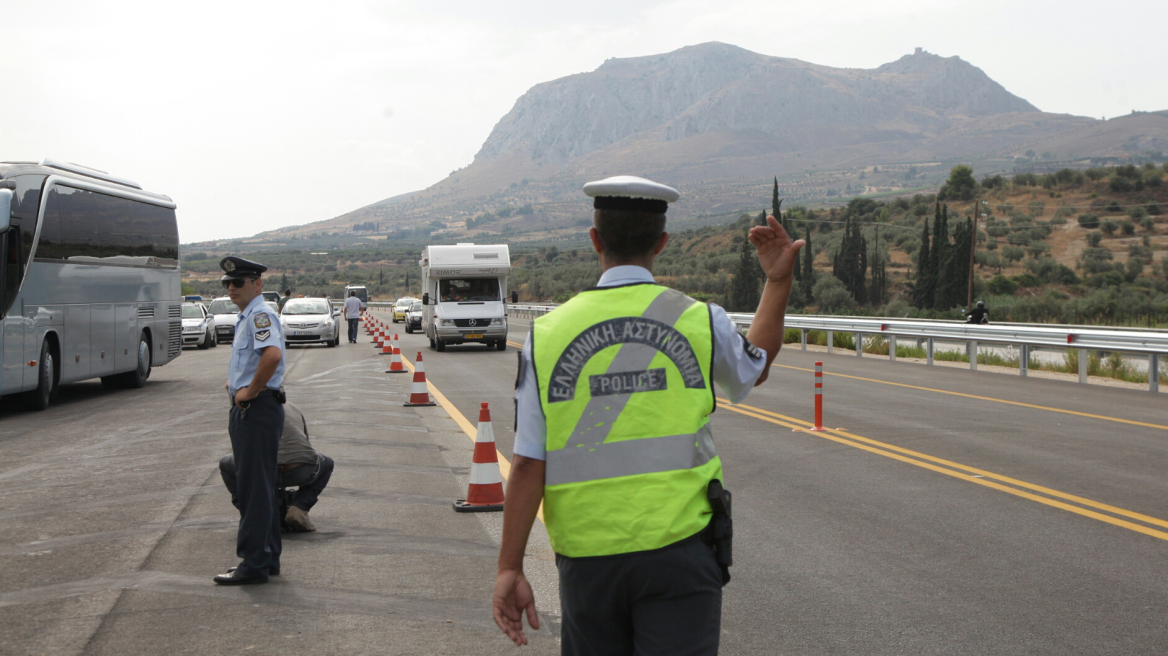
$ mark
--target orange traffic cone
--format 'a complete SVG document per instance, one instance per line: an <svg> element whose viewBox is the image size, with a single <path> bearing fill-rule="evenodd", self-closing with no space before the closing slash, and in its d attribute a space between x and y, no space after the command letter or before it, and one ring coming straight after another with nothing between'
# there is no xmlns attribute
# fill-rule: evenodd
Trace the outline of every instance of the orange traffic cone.
<svg viewBox="0 0 1168 656"><path fill-rule="evenodd" d="M402 405L407 407L420 406L434 406L436 404L430 400L422 359L422 353L418 352L415 364L413 383L410 400Z"/></svg>
<svg viewBox="0 0 1168 656"><path fill-rule="evenodd" d="M394 341L392 351L390 367L385 373L406 373L407 371L403 365L398 344L397 334L395 333Z"/></svg>
<svg viewBox="0 0 1168 656"><path fill-rule="evenodd" d="M484 401L481 406L470 475L467 498L454 501L453 506L457 512L479 512L502 511L504 507L504 494L489 411L488 404Z"/></svg>

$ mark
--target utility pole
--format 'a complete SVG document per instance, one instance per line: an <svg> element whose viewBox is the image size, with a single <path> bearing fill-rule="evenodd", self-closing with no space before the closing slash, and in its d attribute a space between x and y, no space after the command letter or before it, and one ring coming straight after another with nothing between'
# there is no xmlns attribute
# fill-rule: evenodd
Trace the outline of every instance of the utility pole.
<svg viewBox="0 0 1168 656"><path fill-rule="evenodd" d="M974 295L975 257L978 226L978 219L981 215L980 206L984 204L989 205L986 200L976 199L973 209L972 226L971 225L972 232L970 236L971 241L968 282L968 292L967 313L972 312L974 301Z"/></svg>

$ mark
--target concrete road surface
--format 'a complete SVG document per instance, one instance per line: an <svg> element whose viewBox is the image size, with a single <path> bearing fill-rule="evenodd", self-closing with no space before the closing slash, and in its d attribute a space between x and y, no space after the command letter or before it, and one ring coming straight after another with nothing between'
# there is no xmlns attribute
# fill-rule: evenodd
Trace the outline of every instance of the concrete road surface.
<svg viewBox="0 0 1168 656"><path fill-rule="evenodd" d="M407 361L422 352L429 381L447 407L403 409L412 376L384 374L389 358L375 354L363 334L359 346L292 348L288 354L288 394L307 412L314 445L338 461L333 481L312 513L318 532L285 537L282 575L266 586L223 590L209 577L234 563L234 513L214 465L228 449L223 381L229 349L190 352L155 373L144 390L107 392L95 383L72 385L45 414L5 411L0 417L1 482L0 653L407 653L416 654L557 653L557 586L546 535L537 523L527 563L546 628L529 634L533 645L519 651L494 628L489 607L501 517L453 513L449 501L465 494L473 428L481 401L490 403L499 451L511 458L515 362L530 321L515 320L506 353L470 345L438 353L396 324ZM802 352L784 349L766 382L741 406L722 405L711 419L735 504L736 564L724 594L723 654L1168 654L1168 511L1165 507L1168 423L1164 396L863 358ZM810 432L813 360L826 363L826 432Z"/></svg>

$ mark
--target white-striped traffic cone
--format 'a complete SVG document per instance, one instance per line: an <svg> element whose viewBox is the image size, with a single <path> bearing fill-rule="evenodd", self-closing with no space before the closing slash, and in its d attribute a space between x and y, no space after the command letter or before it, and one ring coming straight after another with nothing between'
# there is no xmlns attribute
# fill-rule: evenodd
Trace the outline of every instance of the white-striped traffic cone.
<svg viewBox="0 0 1168 656"><path fill-rule="evenodd" d="M402 405L408 407L421 406L433 406L437 404L430 400L422 359L422 353L418 351L415 366L412 389L409 401Z"/></svg>
<svg viewBox="0 0 1168 656"><path fill-rule="evenodd" d="M499 467L488 403L482 402L481 407L470 473L467 498L454 501L453 506L457 512L479 512L502 511L504 507L504 494L501 473Z"/></svg>
<svg viewBox="0 0 1168 656"><path fill-rule="evenodd" d="M402 362L397 334L395 333L392 351L390 366L386 373L406 373L407 371L404 367Z"/></svg>

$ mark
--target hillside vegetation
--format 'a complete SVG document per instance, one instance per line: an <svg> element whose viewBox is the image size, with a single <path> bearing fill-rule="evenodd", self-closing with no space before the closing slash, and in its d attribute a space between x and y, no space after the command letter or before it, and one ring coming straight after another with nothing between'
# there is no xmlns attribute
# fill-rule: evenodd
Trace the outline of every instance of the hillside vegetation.
<svg viewBox="0 0 1168 656"><path fill-rule="evenodd" d="M968 166L957 166L937 192L889 199L857 198L837 208L794 207L783 211L785 225L799 238L809 239L812 261L801 261L799 283L791 309L811 313L957 318L966 302L967 241L957 244L976 209L978 221L974 292L990 306L992 320L1106 324L1166 325L1168 314L1168 167L1145 164L987 178L977 181ZM730 224L677 230L654 268L659 281L704 300L716 302L733 311L754 311L761 278L751 247L744 248L746 231L766 215L761 211L742 214ZM333 250L326 253L272 250L250 255L270 266L268 289L291 287L296 294L340 296L345 283L366 284L377 299L419 294L418 243L402 238L364 249ZM600 273L597 257L584 240L586 225L578 225L576 241L536 247L513 244L511 285L525 302L562 301L595 283ZM202 294L220 294L218 257L198 252L183 255L184 284ZM921 269L938 271L933 280L921 280ZM943 238L937 239L939 219L944 219Z"/></svg>

